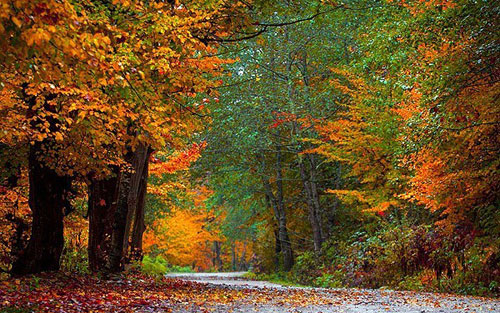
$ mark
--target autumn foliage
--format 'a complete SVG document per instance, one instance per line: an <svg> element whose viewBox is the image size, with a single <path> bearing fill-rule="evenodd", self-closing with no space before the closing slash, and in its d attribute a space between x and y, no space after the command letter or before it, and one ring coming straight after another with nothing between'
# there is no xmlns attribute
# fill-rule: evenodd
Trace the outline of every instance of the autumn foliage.
<svg viewBox="0 0 500 313"><path fill-rule="evenodd" d="M121 270L128 253L141 255L149 155L166 153L175 155L160 170L154 162L150 172L172 173L179 169L186 169L196 158L204 144L196 144L185 150L193 133L200 130L204 109L193 104L202 94L217 93L211 89L220 84L221 66L231 61L217 57L218 41L247 24L244 5L240 3L226 4L219 2L200 4L195 1L189 4L159 1L114 1L107 3L83 1L2 1L0 17L1 70L0 109L2 135L0 141L0 149L2 166L1 197L5 198L0 207L7 232L2 234L4 253L12 252L13 264L12 271L21 274L59 268L59 257L63 250L64 238L73 242L73 234L63 234L63 219L88 197L88 211L78 213L90 219L89 250L99 253L90 253L93 269ZM26 205L28 196L32 215L32 235L28 243L24 242L30 221ZM69 228L81 232L73 218ZM17 250L10 246L20 245Z"/></svg>
<svg viewBox="0 0 500 313"><path fill-rule="evenodd" d="M327 287L385 287L484 294L499 293L500 148L498 4L493 1L417 0L307 1L178 1L0 0L0 264L2 272L16 276L51 271L102 273L106 277L128 270L147 270L142 258L162 262L161 274L176 265L196 270L252 270L301 283Z"/></svg>

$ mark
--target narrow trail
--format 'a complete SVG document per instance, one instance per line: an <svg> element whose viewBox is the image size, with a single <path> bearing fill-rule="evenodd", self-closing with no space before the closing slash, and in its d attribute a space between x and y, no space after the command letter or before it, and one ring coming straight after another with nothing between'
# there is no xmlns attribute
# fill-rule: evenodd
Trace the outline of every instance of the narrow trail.
<svg viewBox="0 0 500 313"><path fill-rule="evenodd" d="M181 313L194 312L259 312L263 313L280 312L305 313L319 313L336 312L355 313L394 312L419 313L500 312L500 301L496 299L441 294L376 290L340 289L311 288L303 287L288 287L269 282L248 280L242 277L243 272L235 272L231 273L193 273L169 274L166 278L200 284L205 288L212 291L219 296L213 300L211 304L204 303L202 307L193 303L181 303L171 309L175 312Z"/></svg>

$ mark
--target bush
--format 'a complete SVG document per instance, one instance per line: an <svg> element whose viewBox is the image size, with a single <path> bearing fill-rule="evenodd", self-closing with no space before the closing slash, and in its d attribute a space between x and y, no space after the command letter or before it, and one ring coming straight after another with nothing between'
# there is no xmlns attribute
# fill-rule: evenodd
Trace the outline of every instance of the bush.
<svg viewBox="0 0 500 313"><path fill-rule="evenodd" d="M88 255L87 249L84 247L67 247L63 251L61 258L61 270L65 272L72 273L85 274L89 274L90 272L89 268Z"/></svg>
<svg viewBox="0 0 500 313"><path fill-rule="evenodd" d="M343 281L344 273L341 271L336 271L333 273L324 273L319 277L317 277L314 281L314 285L318 287L329 288L339 288L343 287Z"/></svg>
<svg viewBox="0 0 500 313"><path fill-rule="evenodd" d="M466 226L457 227L453 233L449 234L431 225L423 225L415 226L402 223L387 223L372 232L361 231L353 232L350 238L344 236L341 240L330 240L324 245L323 255L319 258L309 251L298 257L293 272L293 279L301 283L323 287L342 287L376 288L385 287L407 290L424 291L439 291L478 295L499 295L499 283L496 277L500 276L500 241L489 238L480 239L472 229Z"/></svg>
<svg viewBox="0 0 500 313"><path fill-rule="evenodd" d="M152 257L148 255L145 255L139 267L141 272L147 275L159 277L164 275L167 273L191 273L193 272L192 268L188 266L183 266L185 267L174 265L170 265L167 260L165 260L162 256L158 256Z"/></svg>
<svg viewBox="0 0 500 313"><path fill-rule="evenodd" d="M149 255L145 255L142 261L140 268L141 272L142 272L147 275L156 276L163 276L168 270L168 262L162 257L161 256L151 257Z"/></svg>
<svg viewBox="0 0 500 313"><path fill-rule="evenodd" d="M292 269L292 274L293 280L301 284L312 284L315 278L322 274L319 270L318 270L321 264L318 259L316 255L312 252L306 252L296 258L296 261Z"/></svg>
<svg viewBox="0 0 500 313"><path fill-rule="evenodd" d="M414 276L408 276L403 279L397 286L398 291L399 290L407 290L418 291L422 291L426 290L429 291L429 288L425 288L427 287L423 284L423 282L422 278L420 274L418 274Z"/></svg>
<svg viewBox="0 0 500 313"><path fill-rule="evenodd" d="M174 273L191 273L195 272L193 270L190 266L185 266L183 267L175 265L173 265L167 268L167 272Z"/></svg>

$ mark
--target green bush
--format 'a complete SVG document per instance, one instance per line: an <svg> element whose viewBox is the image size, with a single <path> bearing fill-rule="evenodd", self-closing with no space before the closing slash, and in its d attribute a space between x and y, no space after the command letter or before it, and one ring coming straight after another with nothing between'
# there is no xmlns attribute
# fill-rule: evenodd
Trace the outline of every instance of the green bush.
<svg viewBox="0 0 500 313"><path fill-rule="evenodd" d="M161 256L151 257L149 255L145 255L143 258L140 268L141 272L142 272L147 275L156 276L163 276L168 270L168 262L162 257Z"/></svg>
<svg viewBox="0 0 500 313"><path fill-rule="evenodd" d="M141 272L148 275L155 276L159 277L164 275L167 273L191 273L193 272L192 268L188 266L183 266L185 267L174 265L170 265L167 260L165 260L162 256L158 256L152 257L148 255L145 255L139 267Z"/></svg>
<svg viewBox="0 0 500 313"><path fill-rule="evenodd" d="M306 252L296 258L296 261L292 269L292 274L293 280L301 284L312 284L316 278L321 274L318 269L321 265L316 255L312 252Z"/></svg>
<svg viewBox="0 0 500 313"><path fill-rule="evenodd" d="M314 281L314 285L318 287L329 288L339 288L343 287L343 279L344 275L342 271L336 271L333 273L324 273L319 277L317 277Z"/></svg>
<svg viewBox="0 0 500 313"><path fill-rule="evenodd" d="M422 280L420 275L415 275L413 276L408 276L398 283L397 288L399 290L406 290L419 291L430 290L423 285Z"/></svg>
<svg viewBox="0 0 500 313"><path fill-rule="evenodd" d="M191 273L195 272L193 270L190 266L185 266L183 267L175 265L173 265L167 268L167 272L174 273Z"/></svg>

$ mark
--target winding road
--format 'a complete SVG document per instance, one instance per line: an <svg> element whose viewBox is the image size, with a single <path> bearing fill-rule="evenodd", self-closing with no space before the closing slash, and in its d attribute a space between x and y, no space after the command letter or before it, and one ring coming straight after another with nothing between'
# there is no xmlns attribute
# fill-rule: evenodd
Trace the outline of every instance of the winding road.
<svg viewBox="0 0 500 313"><path fill-rule="evenodd" d="M500 301L496 299L429 293L406 292L382 290L336 289L293 287L287 287L268 282L246 280L243 276L244 272L235 272L231 273L193 273L171 274L167 275L168 278L191 282L197 285L201 285L208 291L221 296L214 297L209 307L195 303L185 303L172 307L172 311L180 313L195 312L254 312L269 313L280 312L303 313L320 313L334 312L355 313L394 312L419 313L500 312Z"/></svg>

